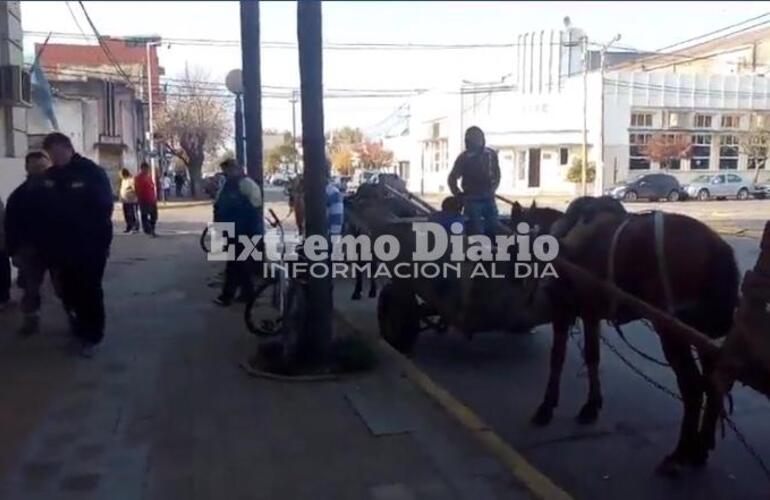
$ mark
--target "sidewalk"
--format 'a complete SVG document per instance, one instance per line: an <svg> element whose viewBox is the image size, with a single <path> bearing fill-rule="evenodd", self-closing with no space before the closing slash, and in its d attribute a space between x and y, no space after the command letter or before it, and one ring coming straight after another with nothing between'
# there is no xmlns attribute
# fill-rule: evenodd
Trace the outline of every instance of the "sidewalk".
<svg viewBox="0 0 770 500"><path fill-rule="evenodd" d="M159 500L220 499L312 500L513 499L528 497L509 473L441 410L403 378L387 359L372 373L335 382L315 383L283 383L248 377L237 365L254 348L254 341L243 329L240 310L221 310L209 302L216 292L204 285L219 268L205 261L193 236L166 236L153 239L130 236L117 237L107 272L108 335L103 348L94 360L71 358L60 349L67 339L62 314L47 293L42 335L22 340L14 335L18 323L15 313L5 313L0 324L0 376L4 380L0 398L0 498L32 500L103 499Z"/></svg>

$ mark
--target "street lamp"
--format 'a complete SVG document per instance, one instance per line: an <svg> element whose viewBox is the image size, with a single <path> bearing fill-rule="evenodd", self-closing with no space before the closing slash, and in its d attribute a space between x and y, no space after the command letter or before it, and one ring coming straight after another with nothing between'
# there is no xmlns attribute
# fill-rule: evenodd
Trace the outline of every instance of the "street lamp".
<svg viewBox="0 0 770 500"><path fill-rule="evenodd" d="M292 105L292 138L294 150L294 172L296 176L298 173L298 150L297 146L296 123L296 105L299 100L299 92L293 89L292 93L292 97L290 98L290 102Z"/></svg>
<svg viewBox="0 0 770 500"><path fill-rule="evenodd" d="M621 39L621 35L617 33L609 42L602 46L600 54L601 104L600 109L601 116L600 129L600 167L596 169L595 182L599 185L602 192L604 188L604 181L605 151L604 136L605 132L604 123L605 101L605 84L604 77L606 66L606 53L612 44L616 43Z"/></svg>
<svg viewBox="0 0 770 500"><path fill-rule="evenodd" d="M227 88L235 97L235 148L236 160L241 167L245 166L244 157L244 134L243 111L242 99L243 85L242 71L239 69L233 69L226 75L225 84Z"/></svg>
<svg viewBox="0 0 770 500"><path fill-rule="evenodd" d="M154 130L153 105L152 63L150 47L162 45L162 41L158 39L152 41L148 40L145 44L146 54L147 78L148 96L149 139L150 153L150 159L151 171L153 179L156 184L156 190L163 196L163 192L160 188L159 181L157 174L155 156Z"/></svg>

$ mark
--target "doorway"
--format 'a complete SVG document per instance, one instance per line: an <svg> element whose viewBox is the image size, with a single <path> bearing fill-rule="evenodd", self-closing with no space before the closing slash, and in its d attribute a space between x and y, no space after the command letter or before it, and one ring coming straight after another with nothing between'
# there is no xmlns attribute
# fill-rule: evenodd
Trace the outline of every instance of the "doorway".
<svg viewBox="0 0 770 500"><path fill-rule="evenodd" d="M533 188L540 187L540 172L541 150L538 148L530 148L528 152L528 157L529 161L528 166L528 187Z"/></svg>

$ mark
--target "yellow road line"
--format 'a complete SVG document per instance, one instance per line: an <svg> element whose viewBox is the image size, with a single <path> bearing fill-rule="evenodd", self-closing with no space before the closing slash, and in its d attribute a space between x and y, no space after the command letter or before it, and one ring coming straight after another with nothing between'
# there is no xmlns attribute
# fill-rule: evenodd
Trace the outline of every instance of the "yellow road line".
<svg viewBox="0 0 770 500"><path fill-rule="evenodd" d="M335 315L338 320L357 334L371 342L376 349L396 363L409 380L435 401L450 415L472 434L491 454L498 458L534 497L543 500L573 500L572 496L558 486L548 477L537 469L490 428L482 419L445 389L436 383L405 356L396 350L378 335L363 331L351 322L343 313L335 309Z"/></svg>

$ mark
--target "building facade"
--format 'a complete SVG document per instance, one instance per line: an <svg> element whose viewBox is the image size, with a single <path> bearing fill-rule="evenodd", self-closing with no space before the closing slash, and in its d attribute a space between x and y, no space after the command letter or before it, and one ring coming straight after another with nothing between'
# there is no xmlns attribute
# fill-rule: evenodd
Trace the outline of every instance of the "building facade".
<svg viewBox="0 0 770 500"><path fill-rule="evenodd" d="M27 109L29 105L29 78L23 67L23 46L20 1L7 1L0 4L0 79L10 78L12 85L4 86L0 100L0 199L6 200L11 191L24 180L23 158L27 150L26 128L27 124ZM5 93L6 89L12 90L9 96Z"/></svg>
<svg viewBox="0 0 770 500"><path fill-rule="evenodd" d="M488 146L498 150L502 175L499 194L535 196L571 196L582 192L582 187L566 179L571 165L582 158L584 121L588 165L596 170L596 180L588 185L589 193L600 194L612 185L633 176L665 168L683 182L707 171L733 170L753 178L756 161L740 148L741 139L759 126L770 128L770 88L763 72L770 67L770 30L761 30L690 47L674 56L653 56L605 53L605 71L601 67L601 55L589 52L589 71L585 79L575 62L574 39L581 40L582 32L572 30L566 33L544 32L522 35L514 59L515 72L497 83L461 85L416 96L410 104L408 149L401 147L393 162L408 164L407 184L412 191L434 193L447 192L446 179L456 157L462 150L464 129L474 124L485 130ZM653 138L689 143L681 158L663 165L650 156L647 146Z"/></svg>

